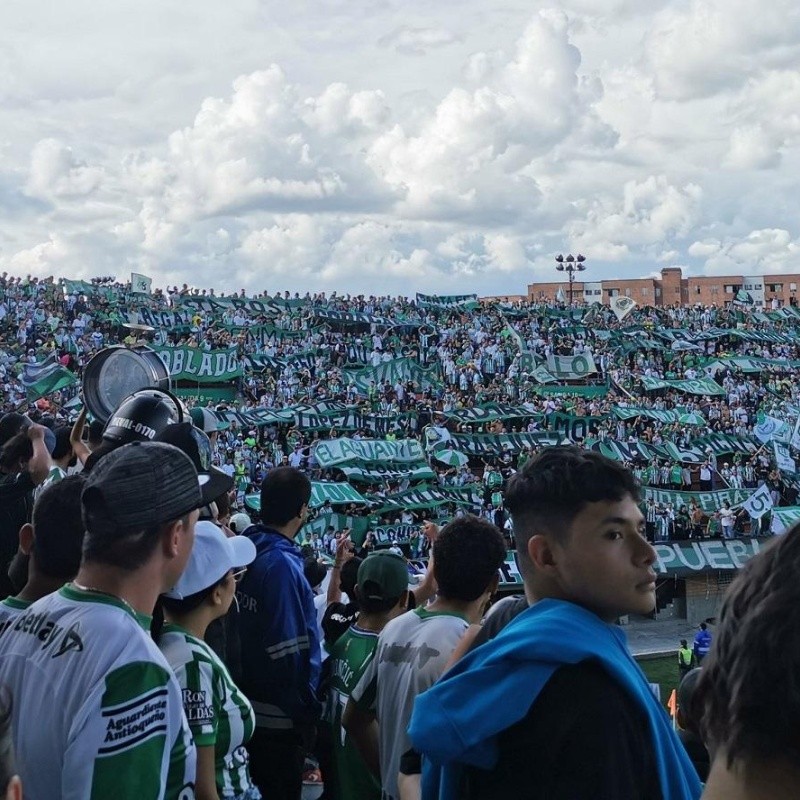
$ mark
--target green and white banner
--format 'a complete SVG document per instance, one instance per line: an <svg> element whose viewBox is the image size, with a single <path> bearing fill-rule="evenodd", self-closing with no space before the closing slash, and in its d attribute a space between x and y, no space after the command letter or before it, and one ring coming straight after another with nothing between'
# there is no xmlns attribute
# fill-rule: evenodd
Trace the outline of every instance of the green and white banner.
<svg viewBox="0 0 800 800"><path fill-rule="evenodd" d="M237 347L224 350L212 350L208 351L184 346L177 347L153 347L169 371L171 378L177 381L183 380L201 383L211 383L232 381L243 375L242 366L238 356Z"/></svg>
<svg viewBox="0 0 800 800"><path fill-rule="evenodd" d="M400 414L392 416L383 416L375 414L365 414L356 410L351 409L332 415L318 415L306 412L295 412L295 424L302 430L312 431L336 429L338 431L350 431L365 430L376 436L384 436L394 429L399 421L408 414Z"/></svg>
<svg viewBox="0 0 800 800"><path fill-rule="evenodd" d="M620 419L625 420L641 417L654 420L664 424L673 424L678 422L682 413L672 410L661 410L629 406L625 407L619 406L614 406L613 410L613 414Z"/></svg>
<svg viewBox="0 0 800 800"><path fill-rule="evenodd" d="M347 383L353 382L360 391L365 393L380 386L387 381L394 386L398 381L405 383L412 381L424 388L440 388L441 383L435 370L423 368L416 360L409 358L401 358L387 361L374 368L350 369L342 369L343 380Z"/></svg>
<svg viewBox="0 0 800 800"><path fill-rule="evenodd" d="M548 415L548 427L555 433L568 439L573 442L585 440L607 417L597 416L576 416L558 412Z"/></svg>
<svg viewBox="0 0 800 800"><path fill-rule="evenodd" d="M386 463L413 463L425 460L425 454L419 441L411 439L395 440L362 440L342 438L319 442L315 448L315 456L321 467L326 468L354 461Z"/></svg>
<svg viewBox="0 0 800 800"><path fill-rule="evenodd" d="M437 414L461 423L480 424L498 420L515 419L523 419L527 420L532 418L543 419L543 414L523 405L519 406L504 405L497 403L486 403L472 408L456 409L446 412L437 412Z"/></svg>
<svg viewBox="0 0 800 800"><path fill-rule="evenodd" d="M716 571L735 571L741 569L748 560L759 553L769 540L749 539L751 540L717 540L694 542L656 543L654 547L656 554L655 570L661 575L684 576Z"/></svg>
<svg viewBox="0 0 800 800"><path fill-rule="evenodd" d="M387 497L371 496L371 501L377 505L373 512L377 514L394 511L428 509L451 503L463 505L481 505L481 496L473 494L473 489L425 488L427 489L413 489Z"/></svg>
<svg viewBox="0 0 800 800"><path fill-rule="evenodd" d="M701 378L689 380L664 380L646 376L641 378L641 382L645 391L653 391L667 388L671 388L680 392L698 395L721 396L725 396L726 392L720 385L710 378Z"/></svg>
<svg viewBox="0 0 800 800"><path fill-rule="evenodd" d="M471 310L481 307L476 294L465 295L429 295L417 293L416 298L417 305L424 308L450 309Z"/></svg>
<svg viewBox="0 0 800 800"><path fill-rule="evenodd" d="M536 432L532 433L478 434L452 434L447 445L458 451L474 456L499 456L505 452L518 453L525 449L569 443L564 437L554 432Z"/></svg>
<svg viewBox="0 0 800 800"><path fill-rule="evenodd" d="M416 538L420 532L420 526L411 524L397 524L393 525L387 525L377 526L372 529L373 539L377 545L386 546L390 545L394 543L401 544L408 544L412 538Z"/></svg>
<svg viewBox="0 0 800 800"><path fill-rule="evenodd" d="M552 355L547 356L547 370L551 374L558 380L579 380L597 372L597 369L592 355L576 355L572 356Z"/></svg>
<svg viewBox="0 0 800 800"><path fill-rule="evenodd" d="M798 522L800 522L800 506L791 506L787 507L772 507L772 531L777 534L781 534Z"/></svg>
<svg viewBox="0 0 800 800"><path fill-rule="evenodd" d="M537 386L533 389L537 395L544 396L574 396L587 398L598 397L607 395L610 389L610 383L606 381L605 383L593 385L545 385Z"/></svg>
<svg viewBox="0 0 800 800"><path fill-rule="evenodd" d="M191 326L192 322L192 316L191 312L185 311L178 311L156 310L144 307L129 315L130 321L134 323L147 325L159 329L165 329L170 330L186 326Z"/></svg>
<svg viewBox="0 0 800 800"><path fill-rule="evenodd" d="M194 313L200 311L219 316L227 310L239 311L248 318L257 317L271 317L279 315L286 311L294 310L309 306L309 302L301 299L289 300L277 297L273 298L212 297L196 297L186 296L179 299L179 307Z"/></svg>
<svg viewBox="0 0 800 800"><path fill-rule="evenodd" d="M389 481L401 481L405 480L412 482L435 480L437 475L426 463L418 464L411 464L407 466L388 466L380 464L365 464L354 462L337 466L349 481L353 481L374 484L379 484Z"/></svg>
<svg viewBox="0 0 800 800"><path fill-rule="evenodd" d="M374 316L363 312L351 311L349 312L315 307L312 312L313 317L319 320L341 324L382 325L388 324L385 317Z"/></svg>
<svg viewBox="0 0 800 800"><path fill-rule="evenodd" d="M738 506L743 503L754 493L754 489L729 489L706 492L684 492L664 490L643 486L640 491L644 500L654 500L654 502L663 504L670 503L674 508L678 508L682 505L690 506L693 502L701 508L705 513L711 513L721 508L726 500L733 506Z"/></svg>

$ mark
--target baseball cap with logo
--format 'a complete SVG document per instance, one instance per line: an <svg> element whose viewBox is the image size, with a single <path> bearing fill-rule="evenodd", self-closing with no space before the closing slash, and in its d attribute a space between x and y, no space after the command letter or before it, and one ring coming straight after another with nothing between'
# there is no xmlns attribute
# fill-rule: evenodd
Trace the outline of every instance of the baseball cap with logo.
<svg viewBox="0 0 800 800"><path fill-rule="evenodd" d="M204 501L204 505L208 505L218 497L231 489L234 484L233 478L211 464L212 452L212 447L207 435L195 427L189 421L169 425L156 436L156 441L163 442L173 445L185 453L191 460L201 480L201 485Z"/></svg>
<svg viewBox="0 0 800 800"><path fill-rule="evenodd" d="M81 496L84 512L90 505L95 513L100 509L103 516L122 531L143 530L180 518L205 505L197 472L188 456L177 448L168 444L152 442L134 442L116 449L99 461L88 477Z"/></svg>
<svg viewBox="0 0 800 800"><path fill-rule="evenodd" d="M358 571L357 582L361 595L367 599L380 601L384 600L397 599L408 589L409 577L405 559L390 551L379 551L368 556L361 564Z"/></svg>
<svg viewBox="0 0 800 800"><path fill-rule="evenodd" d="M199 521L195 527L195 538L191 554L185 569L178 582L165 596L175 599L182 599L193 595L217 583L228 571L249 565L256 558L256 547L249 538L241 536L227 537L219 527L210 521Z"/></svg>

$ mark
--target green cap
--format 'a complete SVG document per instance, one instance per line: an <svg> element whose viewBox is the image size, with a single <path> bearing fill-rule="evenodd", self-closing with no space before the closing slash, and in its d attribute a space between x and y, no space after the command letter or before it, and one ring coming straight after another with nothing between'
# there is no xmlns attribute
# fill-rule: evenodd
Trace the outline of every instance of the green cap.
<svg viewBox="0 0 800 800"><path fill-rule="evenodd" d="M367 557L360 566L357 575L357 582L361 595L366 599L381 601L399 598L408 588L409 574L403 557L389 551L379 551Z"/></svg>

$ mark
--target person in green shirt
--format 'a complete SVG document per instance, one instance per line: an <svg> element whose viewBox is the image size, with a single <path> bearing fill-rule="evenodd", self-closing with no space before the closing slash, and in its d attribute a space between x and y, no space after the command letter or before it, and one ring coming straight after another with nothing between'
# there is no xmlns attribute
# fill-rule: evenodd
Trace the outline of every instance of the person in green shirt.
<svg viewBox="0 0 800 800"><path fill-rule="evenodd" d="M352 691L358 683L374 656L380 633L388 622L406 611L408 596L408 572L404 559L389 551L379 551L367 557L360 566L357 575L356 595L360 610L358 619L332 646L330 656L332 662L330 691L325 716L332 729L334 764L333 782L326 780L326 788L332 788L331 795L335 800L381 800L381 784L368 767L355 745L342 726L342 716Z"/></svg>

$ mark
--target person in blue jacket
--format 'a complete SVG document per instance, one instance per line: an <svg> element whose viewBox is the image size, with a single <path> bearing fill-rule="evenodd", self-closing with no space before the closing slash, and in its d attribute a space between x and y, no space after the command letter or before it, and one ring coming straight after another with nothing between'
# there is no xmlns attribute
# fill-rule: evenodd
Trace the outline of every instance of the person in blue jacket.
<svg viewBox="0 0 800 800"><path fill-rule="evenodd" d="M627 647L623 630L615 624L621 614L650 614L655 604L655 551L645 536L645 520L638 506L638 487L628 469L596 452L575 447L547 447L510 479L505 499L512 514L520 569L530 607L515 617L491 642L481 645L457 662L432 688L417 697L408 731L414 749L422 755L422 800L687 800L697 800L702 792L699 778L668 718Z"/></svg>
<svg viewBox="0 0 800 800"><path fill-rule="evenodd" d="M709 653L711 646L712 636L710 631L708 631L706 623L700 623L700 630L695 634L693 647L698 666L702 664L703 660Z"/></svg>
<svg viewBox="0 0 800 800"><path fill-rule="evenodd" d="M304 561L295 539L306 519L311 495L311 483L303 473L293 467L278 467L267 474L261 486L261 523L248 528L244 533L255 543L257 555L241 582L237 595L239 605L242 672L240 686L253 705L256 721L256 731L248 745L252 778L264 797L273 800L299 800L302 790L302 776L305 752L313 745L315 725L321 710L318 695L321 655L312 590L304 574Z"/></svg>

